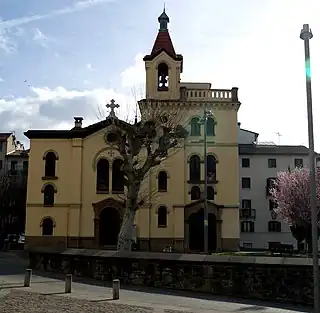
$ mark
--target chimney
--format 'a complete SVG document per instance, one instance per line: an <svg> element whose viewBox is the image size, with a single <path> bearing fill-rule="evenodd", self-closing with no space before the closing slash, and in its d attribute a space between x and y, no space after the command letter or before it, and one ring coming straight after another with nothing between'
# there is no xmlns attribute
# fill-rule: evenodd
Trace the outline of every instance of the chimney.
<svg viewBox="0 0 320 313"><path fill-rule="evenodd" d="M83 127L82 126L83 117L74 117L74 128L78 129Z"/></svg>

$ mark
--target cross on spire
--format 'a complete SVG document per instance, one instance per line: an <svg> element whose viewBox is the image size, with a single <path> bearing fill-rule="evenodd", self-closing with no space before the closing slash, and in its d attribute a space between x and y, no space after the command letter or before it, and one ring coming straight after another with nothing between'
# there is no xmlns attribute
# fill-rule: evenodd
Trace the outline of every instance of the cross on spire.
<svg viewBox="0 0 320 313"><path fill-rule="evenodd" d="M114 109L117 108L119 108L119 104L116 104L114 99L113 98L110 102L110 104L106 104L106 107L111 109L110 112L109 117L113 118L117 118L115 114L115 113Z"/></svg>

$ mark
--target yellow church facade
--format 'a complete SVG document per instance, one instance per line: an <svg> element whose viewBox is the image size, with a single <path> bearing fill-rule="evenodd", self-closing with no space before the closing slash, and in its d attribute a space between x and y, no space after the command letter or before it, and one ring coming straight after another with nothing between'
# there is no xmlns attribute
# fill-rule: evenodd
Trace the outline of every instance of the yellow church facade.
<svg viewBox="0 0 320 313"><path fill-rule="evenodd" d="M188 131L188 136L169 152L167 157L157 166L151 169L141 186L144 201L135 216L135 233L133 237L139 250L146 251L161 251L168 247L180 252L202 252L204 247L203 241L204 197L205 174L204 163L204 112L211 112L206 121L207 175L208 241L209 251L233 251L239 249L239 197L238 136L237 113L240 106L237 88L223 89L211 89L211 83L184 83L179 79L183 69L183 57L175 52L167 27L169 19L164 11L159 18L160 28L151 53L144 58L146 73L146 97L138 102L142 120L159 108L170 117L174 112L179 117L179 121ZM29 130L25 134L30 140L26 225L26 248L45 247L111 249L115 248L122 218L125 211L125 192L122 168L122 162L119 152L108 142L108 136L112 136L112 122L115 104L113 100L110 105L112 115L102 121L87 127L82 126L83 117L75 117L75 126L70 130Z"/></svg>

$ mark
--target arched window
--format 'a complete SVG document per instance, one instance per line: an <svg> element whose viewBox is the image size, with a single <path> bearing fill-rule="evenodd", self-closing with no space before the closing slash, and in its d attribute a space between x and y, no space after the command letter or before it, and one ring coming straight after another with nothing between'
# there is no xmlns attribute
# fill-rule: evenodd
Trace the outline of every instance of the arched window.
<svg viewBox="0 0 320 313"><path fill-rule="evenodd" d="M52 218L46 217L48 218L45 218L42 222L42 235L45 236L52 236L53 234L54 223Z"/></svg>
<svg viewBox="0 0 320 313"><path fill-rule="evenodd" d="M199 118L195 117L191 119L191 136L200 136L201 134L201 129L200 131L201 124L200 126Z"/></svg>
<svg viewBox="0 0 320 313"><path fill-rule="evenodd" d="M101 159L97 162L97 166L96 168L97 172L96 177L96 188L97 192L108 192L109 190L109 163L107 159Z"/></svg>
<svg viewBox="0 0 320 313"><path fill-rule="evenodd" d="M167 227L167 208L164 206L160 206L158 209L158 227Z"/></svg>
<svg viewBox="0 0 320 313"><path fill-rule="evenodd" d="M214 188L212 186L208 186L207 189L207 199L210 200L214 200L215 194Z"/></svg>
<svg viewBox="0 0 320 313"><path fill-rule="evenodd" d="M169 70L167 64L163 63L160 63L158 67L158 91L167 91L169 86Z"/></svg>
<svg viewBox="0 0 320 313"><path fill-rule="evenodd" d="M45 177L55 177L56 175L56 163L57 159L55 153L51 151L47 153L45 157Z"/></svg>
<svg viewBox="0 0 320 313"><path fill-rule="evenodd" d="M208 183L215 183L216 181L216 158L212 155L208 155L207 158L207 179Z"/></svg>
<svg viewBox="0 0 320 313"><path fill-rule="evenodd" d="M124 190L124 179L123 164L123 160L119 159L115 159L112 166L112 192L118 193L121 192L121 194Z"/></svg>
<svg viewBox="0 0 320 313"><path fill-rule="evenodd" d="M206 127L207 131L207 135L210 136L214 136L215 134L215 123L213 119L212 118L208 118L207 121L207 125Z"/></svg>
<svg viewBox="0 0 320 313"><path fill-rule="evenodd" d="M197 186L193 186L191 189L191 200L199 200L201 196L201 192L199 187Z"/></svg>
<svg viewBox="0 0 320 313"><path fill-rule="evenodd" d="M189 166L189 180L192 182L198 182L200 181L201 173L200 161L200 157L196 155L192 155L194 156L191 156Z"/></svg>
<svg viewBox="0 0 320 313"><path fill-rule="evenodd" d="M164 171L160 171L158 175L158 191L161 192L166 192L167 190L167 178L168 180L167 173Z"/></svg>
<svg viewBox="0 0 320 313"><path fill-rule="evenodd" d="M44 195L44 206L53 206L54 204L54 196L55 190L53 185L49 184L48 184L44 187L43 191Z"/></svg>

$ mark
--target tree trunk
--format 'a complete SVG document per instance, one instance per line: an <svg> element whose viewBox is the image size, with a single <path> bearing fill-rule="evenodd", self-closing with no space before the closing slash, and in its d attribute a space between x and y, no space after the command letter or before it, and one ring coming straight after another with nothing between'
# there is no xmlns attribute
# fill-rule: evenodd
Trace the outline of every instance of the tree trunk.
<svg viewBox="0 0 320 313"><path fill-rule="evenodd" d="M117 251L126 251L131 252L132 240L133 229L134 219L136 214L136 210L135 210L130 207L126 207L126 209L118 237Z"/></svg>

